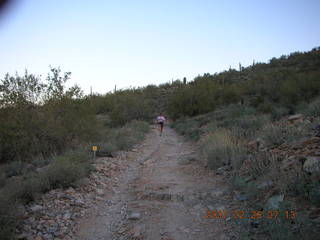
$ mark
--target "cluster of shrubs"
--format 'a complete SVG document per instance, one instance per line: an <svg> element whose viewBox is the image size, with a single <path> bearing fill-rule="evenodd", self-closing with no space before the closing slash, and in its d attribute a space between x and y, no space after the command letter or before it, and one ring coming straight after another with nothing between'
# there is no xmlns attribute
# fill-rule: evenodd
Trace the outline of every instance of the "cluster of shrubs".
<svg viewBox="0 0 320 240"><path fill-rule="evenodd" d="M256 63L246 68L242 68L238 71L233 69L212 75L208 73L197 77L193 81L188 84L181 84L177 87L169 102L168 109L171 116L177 119L186 116L195 116L214 111L220 107L232 103L236 103L240 102L249 104L260 112L268 114L272 114L276 117L281 117L281 115L286 113L282 110L293 112L296 105L302 103L309 103L314 97L319 96L320 90L320 48L316 48L311 51L304 53L295 53L270 60L270 63Z"/></svg>
<svg viewBox="0 0 320 240"><path fill-rule="evenodd" d="M45 82L34 75L27 72L22 77L18 75L14 76L6 75L4 79L0 82L0 156L0 164L14 160L16 161L29 162L36 156L48 156L53 153L59 154L68 149L77 147L80 142L87 141L96 134L95 130L96 120L94 111L92 111L85 100L79 87L75 86L67 89L64 84L70 78L70 73L62 74L60 69L52 68Z"/></svg>
<svg viewBox="0 0 320 240"><path fill-rule="evenodd" d="M98 145L99 152L107 152L111 154L120 150L127 150L143 139L144 135L148 130L148 124L142 120L148 120L148 115L143 115L143 102L141 97L135 98L136 90L127 95L125 91L112 95L108 95L103 99L108 101L101 103L98 96L84 96L80 88L76 85L66 89L65 84L70 77L70 73L62 73L60 69L52 68L44 82L41 78L27 72L22 76L11 76L7 74L0 82L0 210L0 239L12 239L17 221L17 204L32 201L37 195L58 187L64 188L77 185L80 179L88 175L91 169L90 162L92 158L91 145ZM141 112L134 112L137 108ZM106 110L102 111L103 106Z"/></svg>
<svg viewBox="0 0 320 240"><path fill-rule="evenodd" d="M266 188L258 186L257 182L271 183L280 191L291 197L302 199L308 204L318 205L320 200L319 191L320 187L319 178L309 175L298 168L287 174L281 172L283 157L267 150L273 149L283 144L290 145L300 142L315 134L314 128L320 123L320 99L315 97L309 104L303 103L296 106L293 113L303 113L307 119L313 119L313 121L305 121L291 126L287 120L288 115L282 114L283 118L279 117L275 118L273 114L264 113L250 105L242 104L233 104L220 108L213 112L189 118L185 117L175 121L172 125L178 132L193 140L198 141L200 148L200 153L206 161L209 168L216 170L226 165L231 168L232 183L235 189L241 192L246 196L248 209L260 209L264 207L264 198L266 194ZM295 225L299 227L299 232L292 234L292 225L286 221L279 219L274 222L261 220L259 229L265 231L271 239L298 239L308 232L310 237L318 234L314 224L300 211L299 219ZM248 142L257 142L257 147L262 147L261 151L255 152L248 148ZM294 209L294 202L284 201L280 208L284 209L289 203ZM245 176L239 174L248 163ZM251 222L243 226L246 230L250 230ZM288 109L283 105L282 109ZM250 234L244 238L252 236Z"/></svg>

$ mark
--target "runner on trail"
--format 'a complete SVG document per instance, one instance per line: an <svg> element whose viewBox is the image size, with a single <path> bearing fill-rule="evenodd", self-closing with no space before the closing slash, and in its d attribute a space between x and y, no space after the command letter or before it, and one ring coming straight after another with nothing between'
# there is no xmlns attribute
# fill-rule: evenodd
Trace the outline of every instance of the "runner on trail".
<svg viewBox="0 0 320 240"><path fill-rule="evenodd" d="M161 112L157 118L157 122L160 126L160 137L162 135L164 123L166 119L163 115Z"/></svg>

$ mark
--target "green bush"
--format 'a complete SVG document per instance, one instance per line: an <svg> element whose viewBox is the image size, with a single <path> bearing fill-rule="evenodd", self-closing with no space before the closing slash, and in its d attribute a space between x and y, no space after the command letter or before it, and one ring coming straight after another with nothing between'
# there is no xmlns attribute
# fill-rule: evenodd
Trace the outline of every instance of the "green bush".
<svg viewBox="0 0 320 240"><path fill-rule="evenodd" d="M47 157L54 153L62 153L68 149L77 147L81 142L88 141L97 133L95 112L90 107L89 103L82 97L80 88L76 86L66 89L65 83L70 77L70 73L66 73L62 77L60 69L52 68L44 83L40 78L26 72L24 76L17 75L13 77L6 74L5 78L0 80L0 102L1 106L0 111L0 163L13 161L22 162L29 162L41 155ZM9 175L18 173L11 172Z"/></svg>
<svg viewBox="0 0 320 240"><path fill-rule="evenodd" d="M89 163L89 155L83 152L75 152L71 151L64 154L60 156L55 157L51 164L40 174L40 178L44 181L48 182L50 188L63 187L68 187L77 180L84 177L88 174L91 169Z"/></svg>
<svg viewBox="0 0 320 240"><path fill-rule="evenodd" d="M112 97L110 105L110 118L112 126L122 126L129 122L133 120L143 120L148 121L154 117L154 105L153 100L150 96L145 98L145 94L148 92L143 92L142 89L134 89L132 90L124 90L116 92Z"/></svg>

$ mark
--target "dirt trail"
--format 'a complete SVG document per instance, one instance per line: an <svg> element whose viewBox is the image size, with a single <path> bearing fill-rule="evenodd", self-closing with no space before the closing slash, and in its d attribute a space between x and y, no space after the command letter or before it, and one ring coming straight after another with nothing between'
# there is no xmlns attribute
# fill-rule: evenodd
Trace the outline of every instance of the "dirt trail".
<svg viewBox="0 0 320 240"><path fill-rule="evenodd" d="M112 239L116 240L133 239L162 240L215 239L239 239L233 219L206 219L207 210L231 210L234 206L227 187L222 176L216 175L202 166L195 151L195 146L185 141L170 128L166 128L161 137L155 128L148 134L143 144L130 154L128 168L122 172L113 191L105 194L105 200L91 211L92 215L78 222L76 229L76 239L85 240L103 240Z"/></svg>

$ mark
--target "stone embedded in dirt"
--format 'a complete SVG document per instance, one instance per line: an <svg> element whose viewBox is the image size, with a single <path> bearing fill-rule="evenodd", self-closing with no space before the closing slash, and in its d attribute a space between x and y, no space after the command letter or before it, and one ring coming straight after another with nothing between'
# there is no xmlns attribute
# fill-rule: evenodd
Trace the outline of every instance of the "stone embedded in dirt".
<svg viewBox="0 0 320 240"><path fill-rule="evenodd" d="M280 195L275 195L268 199L266 204L266 208L269 209L276 210L274 209L279 209L280 204L284 199L284 195L282 194L278 194Z"/></svg>
<svg viewBox="0 0 320 240"><path fill-rule="evenodd" d="M307 160L304 162L303 169L305 172L312 173L319 172L320 170L320 157L307 157Z"/></svg>
<svg viewBox="0 0 320 240"><path fill-rule="evenodd" d="M138 212L134 212L130 213L130 215L128 217L129 220L139 220L141 218L141 214Z"/></svg>
<svg viewBox="0 0 320 240"><path fill-rule="evenodd" d="M69 220L71 218L71 214L69 213L65 213L63 216L64 221L65 220Z"/></svg>

